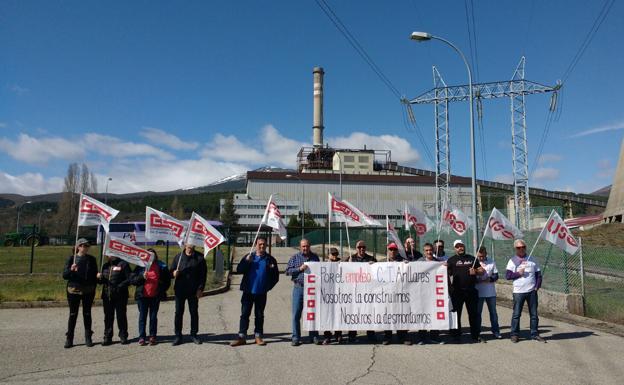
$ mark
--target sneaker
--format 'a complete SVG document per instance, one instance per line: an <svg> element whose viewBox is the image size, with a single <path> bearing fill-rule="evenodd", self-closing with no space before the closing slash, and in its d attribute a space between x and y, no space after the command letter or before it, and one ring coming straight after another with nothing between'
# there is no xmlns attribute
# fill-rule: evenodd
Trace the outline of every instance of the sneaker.
<svg viewBox="0 0 624 385"><path fill-rule="evenodd" d="M421 345L419 346L425 345L425 341L423 340L419 340L417 343L417 345Z"/></svg>
<svg viewBox="0 0 624 385"><path fill-rule="evenodd" d="M430 339L430 343L434 344L443 345L446 343L442 340L440 340L432 338Z"/></svg>
<svg viewBox="0 0 624 385"><path fill-rule="evenodd" d="M231 342L230 345L232 347L236 347L241 346L246 344L246 339L242 338L243 337L238 337L238 338Z"/></svg>
<svg viewBox="0 0 624 385"><path fill-rule="evenodd" d="M409 346L411 346L413 343L411 339L406 339L402 341L403 344Z"/></svg>
<svg viewBox="0 0 624 385"><path fill-rule="evenodd" d="M155 336L150 336L149 339L149 345L153 346L157 344L157 341Z"/></svg>
<svg viewBox="0 0 624 385"><path fill-rule="evenodd" d="M120 337L120 341L122 345L126 345L129 344L128 338L124 336L125 337Z"/></svg>
<svg viewBox="0 0 624 385"><path fill-rule="evenodd" d="M85 346L89 347L93 347L94 345L92 338L90 334L87 334L85 337Z"/></svg>
<svg viewBox="0 0 624 385"><path fill-rule="evenodd" d="M384 338L382 342L383 345L387 345L391 344L391 339L387 338Z"/></svg>
<svg viewBox="0 0 624 385"><path fill-rule="evenodd" d="M311 342L316 345L320 345L322 344L322 340L320 338L316 337L314 337Z"/></svg>
<svg viewBox="0 0 624 385"><path fill-rule="evenodd" d="M495 339L502 339L502 337L500 333L495 333L494 336Z"/></svg>
<svg viewBox="0 0 624 385"><path fill-rule="evenodd" d="M540 336L538 334L537 336L533 336L532 339L533 340L539 342L547 343L545 342L547 341Z"/></svg>
<svg viewBox="0 0 624 385"><path fill-rule="evenodd" d="M109 338L105 337L102 342L101 345L104 346L108 346L112 345L112 338Z"/></svg>
<svg viewBox="0 0 624 385"><path fill-rule="evenodd" d="M69 348L73 347L73 338L67 337L65 342L64 347L65 349L69 349Z"/></svg>
<svg viewBox="0 0 624 385"><path fill-rule="evenodd" d="M261 346L265 346L266 344L266 342L260 337L255 337L255 341L256 345Z"/></svg>
<svg viewBox="0 0 624 385"><path fill-rule="evenodd" d="M140 338L138 342L139 346L146 346L147 344L144 338Z"/></svg>
<svg viewBox="0 0 624 385"><path fill-rule="evenodd" d="M340 336L341 337L337 337L336 340L337 344L344 344L346 341L344 337Z"/></svg>
<svg viewBox="0 0 624 385"><path fill-rule="evenodd" d="M296 347L301 345L301 342L298 340L292 340L291 342L291 346Z"/></svg>
<svg viewBox="0 0 624 385"><path fill-rule="evenodd" d="M486 341L481 337L476 337L478 338L473 338L473 343L486 343Z"/></svg>
<svg viewBox="0 0 624 385"><path fill-rule="evenodd" d="M176 336L173 342L172 341L172 346L177 346L182 344L182 337L180 336Z"/></svg>
<svg viewBox="0 0 624 385"><path fill-rule="evenodd" d="M513 336L511 336L511 342L514 343L518 343L519 341L519 337L515 335Z"/></svg>
<svg viewBox="0 0 624 385"><path fill-rule="evenodd" d="M330 338L324 338L322 342L322 345L329 345L331 342Z"/></svg>
<svg viewBox="0 0 624 385"><path fill-rule="evenodd" d="M196 335L192 335L191 338L192 342L198 345L200 345L202 344L202 340Z"/></svg>

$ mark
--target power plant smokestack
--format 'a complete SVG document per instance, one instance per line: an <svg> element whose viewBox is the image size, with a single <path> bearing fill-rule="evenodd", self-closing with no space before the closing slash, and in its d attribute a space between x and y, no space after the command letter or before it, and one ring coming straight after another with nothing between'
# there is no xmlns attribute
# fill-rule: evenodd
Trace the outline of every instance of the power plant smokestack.
<svg viewBox="0 0 624 385"><path fill-rule="evenodd" d="M324 71L322 67L315 67L313 70L313 79L314 83L313 88L313 145L316 148L321 148L323 145L323 128L324 130L323 121L323 83Z"/></svg>

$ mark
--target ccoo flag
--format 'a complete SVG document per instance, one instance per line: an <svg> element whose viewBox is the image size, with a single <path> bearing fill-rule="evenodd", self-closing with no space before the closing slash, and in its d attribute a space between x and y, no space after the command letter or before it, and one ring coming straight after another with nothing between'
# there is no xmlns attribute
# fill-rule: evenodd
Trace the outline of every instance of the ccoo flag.
<svg viewBox="0 0 624 385"><path fill-rule="evenodd" d="M571 255L575 254L579 248L578 243L562 219L553 209L545 225L540 234L540 238L545 240L557 246Z"/></svg>
<svg viewBox="0 0 624 385"><path fill-rule="evenodd" d="M78 226L102 225L102 226L108 234L109 228L109 224L112 219L116 217L119 211L112 208L103 203L84 194L81 194L80 198L78 218Z"/></svg>
<svg viewBox="0 0 624 385"><path fill-rule="evenodd" d="M332 196L332 194L328 192L328 205L330 216L330 221L341 222L345 222L350 226L356 227L357 226L381 226L381 223L372 218L357 208L352 204L345 200L340 200Z"/></svg>
<svg viewBox="0 0 624 385"><path fill-rule="evenodd" d="M117 257L123 260L141 267L145 267L150 265L154 259L154 255L148 251L137 246L128 240L111 236L107 234L103 251L104 255Z"/></svg>
<svg viewBox="0 0 624 385"><path fill-rule="evenodd" d="M404 211L405 225L405 230L409 230L410 225L414 227L416 234L420 237L435 227L434 222L429 219L425 213L421 210L407 205L406 202Z"/></svg>
<svg viewBox="0 0 624 385"><path fill-rule="evenodd" d="M442 217L443 223L449 225L454 232L461 236L466 233L468 228L471 223L469 217L465 213L455 206L449 203L447 207L448 208L444 208Z"/></svg>
<svg viewBox="0 0 624 385"><path fill-rule="evenodd" d="M287 231L285 226L283 222L283 217L278 207L273 200L271 195L268 202L262 219L261 224L265 224L269 226L279 233L280 238L284 241L287 237Z"/></svg>
<svg viewBox="0 0 624 385"><path fill-rule="evenodd" d="M487 222L486 228L484 233L484 237L488 237L495 240L510 240L523 238L523 232L512 224L500 211L495 208L493 208L492 212Z"/></svg>
<svg viewBox="0 0 624 385"><path fill-rule="evenodd" d="M396 231L393 226L389 221L389 219L387 215L386 216L386 226L388 239L392 242L394 242L397 246L400 254L403 258L404 261L407 261L407 257L406 252L404 246L399 237Z"/></svg>
<svg viewBox="0 0 624 385"><path fill-rule="evenodd" d="M155 241L159 240L177 242L179 245L183 242L188 225L188 222L179 220L171 216L147 206L146 207L146 220L145 235L146 239Z"/></svg>
<svg viewBox="0 0 624 385"><path fill-rule="evenodd" d="M190 220L189 225L184 242L184 244L188 244L203 247L204 249L204 257L206 257L209 251L213 249L225 241L225 237L203 218L194 212L193 212Z"/></svg>

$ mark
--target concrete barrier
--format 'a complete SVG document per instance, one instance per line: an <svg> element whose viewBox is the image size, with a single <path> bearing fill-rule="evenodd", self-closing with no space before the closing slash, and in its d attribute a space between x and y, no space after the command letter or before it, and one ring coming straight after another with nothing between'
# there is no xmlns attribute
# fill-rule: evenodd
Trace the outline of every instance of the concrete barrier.
<svg viewBox="0 0 624 385"><path fill-rule="evenodd" d="M583 299L580 294L568 294L541 289L540 290L538 295L539 307L546 310L550 313L569 314L584 316L585 314L584 310ZM501 283L496 284L497 298L509 301L513 301L512 290L513 288L511 284Z"/></svg>

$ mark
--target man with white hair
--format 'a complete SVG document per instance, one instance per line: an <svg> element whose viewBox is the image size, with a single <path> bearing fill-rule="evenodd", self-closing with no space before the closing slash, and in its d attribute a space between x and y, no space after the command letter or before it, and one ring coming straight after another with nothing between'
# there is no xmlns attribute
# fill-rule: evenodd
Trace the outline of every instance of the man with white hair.
<svg viewBox="0 0 624 385"><path fill-rule="evenodd" d="M523 239L519 239L514 242L515 254L509 261L506 268L506 278L513 281L513 313L511 323L511 341L516 344L519 340L519 330L520 318L525 300L528 304L530 319L530 333L533 340L540 342L546 342L543 338L538 335L538 324L539 320L537 311L538 305L538 297L537 292L541 286L542 280L541 272L539 266L531 257L526 255L526 244Z"/></svg>

